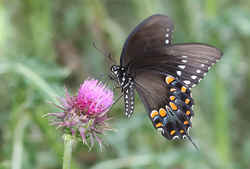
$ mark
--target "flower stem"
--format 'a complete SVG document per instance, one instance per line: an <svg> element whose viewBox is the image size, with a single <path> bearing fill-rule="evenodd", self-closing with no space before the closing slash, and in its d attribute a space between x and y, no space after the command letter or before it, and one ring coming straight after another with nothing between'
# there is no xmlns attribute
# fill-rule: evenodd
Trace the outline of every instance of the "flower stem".
<svg viewBox="0 0 250 169"><path fill-rule="evenodd" d="M64 150L63 165L63 169L70 169L71 160L72 154L72 149L74 141L74 137L68 134L65 134L64 137Z"/></svg>
<svg viewBox="0 0 250 169"><path fill-rule="evenodd" d="M14 132L14 142L12 158L12 169L21 169L23 158L22 160L23 154L23 139L25 130L29 121L29 119L25 114L24 117L20 119L17 123L17 125Z"/></svg>

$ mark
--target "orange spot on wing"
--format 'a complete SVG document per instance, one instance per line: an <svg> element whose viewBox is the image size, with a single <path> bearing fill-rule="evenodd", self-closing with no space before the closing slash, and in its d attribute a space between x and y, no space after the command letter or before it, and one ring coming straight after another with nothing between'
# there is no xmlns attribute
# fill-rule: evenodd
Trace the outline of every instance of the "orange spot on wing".
<svg viewBox="0 0 250 169"><path fill-rule="evenodd" d="M190 115L191 113L188 109L186 112L186 115Z"/></svg>
<svg viewBox="0 0 250 169"><path fill-rule="evenodd" d="M188 121L184 121L184 125L186 125L190 123Z"/></svg>
<svg viewBox="0 0 250 169"><path fill-rule="evenodd" d="M178 109L176 105L172 102L169 103L169 104L172 109L173 111L174 109L174 111Z"/></svg>
<svg viewBox="0 0 250 169"><path fill-rule="evenodd" d="M161 117L165 117L166 115L167 114L165 109L164 108L160 108L159 112Z"/></svg>
<svg viewBox="0 0 250 169"><path fill-rule="evenodd" d="M166 83L169 84L175 80L175 78L173 77L169 76L165 78Z"/></svg>
<svg viewBox="0 0 250 169"><path fill-rule="evenodd" d="M158 128L163 126L164 125L160 122L155 125L157 129Z"/></svg>
<svg viewBox="0 0 250 169"><path fill-rule="evenodd" d="M180 133L183 134L184 132L183 128L182 130L181 128Z"/></svg>
<svg viewBox="0 0 250 169"><path fill-rule="evenodd" d="M186 93L187 88L184 86L181 87L181 92Z"/></svg>
<svg viewBox="0 0 250 169"><path fill-rule="evenodd" d="M190 99L186 98L185 101L186 104L189 104L190 103Z"/></svg>
<svg viewBox="0 0 250 169"><path fill-rule="evenodd" d="M159 114L158 111L154 110L153 110L150 115L151 117L152 118L153 118Z"/></svg>
<svg viewBox="0 0 250 169"><path fill-rule="evenodd" d="M176 97L174 96L170 96L170 100L172 101L175 100Z"/></svg>
<svg viewBox="0 0 250 169"><path fill-rule="evenodd" d="M173 130L170 132L170 135L174 135L176 132L177 131Z"/></svg>

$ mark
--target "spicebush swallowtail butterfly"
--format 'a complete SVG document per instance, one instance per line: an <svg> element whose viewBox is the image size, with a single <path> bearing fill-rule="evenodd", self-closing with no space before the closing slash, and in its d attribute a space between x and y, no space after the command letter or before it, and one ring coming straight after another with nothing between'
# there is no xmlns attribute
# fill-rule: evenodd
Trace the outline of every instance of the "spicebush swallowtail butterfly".
<svg viewBox="0 0 250 169"><path fill-rule="evenodd" d="M125 116L130 117L134 110L134 91L137 91L141 100L142 101L155 128L160 131L163 136L170 140L176 138L187 138L195 145L188 134L188 130L191 126L191 119L194 114L192 107L194 103L191 93L191 88L201 81L213 64L214 64L222 57L222 52L218 49L210 45L198 43L191 43L173 44L172 39L174 27L172 22L168 16L160 15L153 15L141 22L129 35L123 47L120 59L120 65L114 65L111 67L112 77L116 80L120 87L124 97L125 107Z"/></svg>

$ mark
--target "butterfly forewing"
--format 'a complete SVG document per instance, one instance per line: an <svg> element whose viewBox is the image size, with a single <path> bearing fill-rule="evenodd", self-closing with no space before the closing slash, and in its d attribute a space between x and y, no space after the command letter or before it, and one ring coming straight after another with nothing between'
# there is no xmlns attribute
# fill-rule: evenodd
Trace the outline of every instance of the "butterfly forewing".
<svg viewBox="0 0 250 169"><path fill-rule="evenodd" d="M172 34L174 27L171 20L167 16L161 15L154 15L146 19L140 24L136 27L128 37L123 47L123 48L120 60L121 66L126 66L134 60L137 59L143 59L147 53L156 48L167 46L171 45L172 38Z"/></svg>

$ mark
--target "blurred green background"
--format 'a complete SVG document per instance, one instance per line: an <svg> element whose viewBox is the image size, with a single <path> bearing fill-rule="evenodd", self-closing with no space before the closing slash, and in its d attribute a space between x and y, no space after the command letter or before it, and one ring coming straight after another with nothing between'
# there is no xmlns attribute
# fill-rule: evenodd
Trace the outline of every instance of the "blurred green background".
<svg viewBox="0 0 250 169"><path fill-rule="evenodd" d="M85 168L96 169L139 169L144 168L153 169L157 168L164 169L214 169L218 168L237 169L243 169L250 168L250 112L249 88L250 84L250 71L249 67L250 59L250 1L244 0L209 0L205 1L197 0L75 0L0 0L0 169L61 169L63 150L62 132L49 125L48 119L40 117L45 113L58 111L47 101L54 101L57 95L63 96L64 85L73 92L77 91L81 82L89 76L98 77L103 73L107 74L109 70L109 64L107 59L92 46L93 42L107 53L111 52L113 56L118 62L123 43L130 32L140 21L153 14L158 13L170 16L175 24L174 43L189 42L200 42L214 45L221 49L224 53L222 60L215 66L201 83L192 90L196 104L194 108L196 115L193 119L193 127L190 134L201 149L198 153L189 141L168 141L156 132L146 114L143 106L137 95L135 114L130 120L123 115L123 101L116 104L109 114L113 119L110 124L118 131L106 133L103 137L106 145L102 153L97 148L89 152L86 146L79 144L74 148L72 169L81 169ZM116 96L120 95L118 90Z"/></svg>

